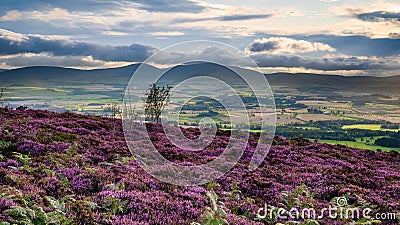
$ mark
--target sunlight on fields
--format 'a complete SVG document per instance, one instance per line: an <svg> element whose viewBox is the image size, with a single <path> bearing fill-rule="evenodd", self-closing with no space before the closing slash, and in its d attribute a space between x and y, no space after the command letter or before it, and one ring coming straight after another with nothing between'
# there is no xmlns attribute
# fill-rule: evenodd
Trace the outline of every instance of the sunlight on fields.
<svg viewBox="0 0 400 225"><path fill-rule="evenodd" d="M400 129L385 129L380 127L383 125L379 124L355 124L351 125L345 125L341 128L344 129L357 129L370 130L374 130L391 131L399 131Z"/></svg>

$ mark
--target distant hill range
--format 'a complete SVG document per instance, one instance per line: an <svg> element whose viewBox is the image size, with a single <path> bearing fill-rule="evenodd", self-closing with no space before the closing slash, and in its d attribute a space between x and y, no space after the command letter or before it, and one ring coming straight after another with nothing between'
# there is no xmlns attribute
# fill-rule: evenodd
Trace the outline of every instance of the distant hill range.
<svg viewBox="0 0 400 225"><path fill-rule="evenodd" d="M63 85L63 83L99 83L110 84L120 87L126 86L133 74L140 64L134 64L129 66L107 69L84 70L56 67L48 67L40 66L30 67L8 70L0 70L0 86L22 86L35 84L45 86L58 85ZM286 73L265 74L271 86L276 87L286 87L295 89L306 92L316 92L321 91L325 92L342 90L365 93L380 94L400 94L400 76L381 77L363 76L349 76L329 75L298 73L294 74ZM212 71L222 77L231 76L225 70L215 64L205 63L196 63L174 67L172 76L176 79L183 79L185 75L200 74L206 74ZM145 71L150 74L159 73L161 69L148 65L144 65ZM252 71L240 68L240 70L252 73Z"/></svg>
<svg viewBox="0 0 400 225"><path fill-rule="evenodd" d="M400 95L400 76L381 77L363 76L349 76L331 75L311 74L297 73L299 74L279 73L266 75L271 86L281 86L293 88L301 91L315 93L323 93L327 94L330 92L341 91L359 93L385 95Z"/></svg>

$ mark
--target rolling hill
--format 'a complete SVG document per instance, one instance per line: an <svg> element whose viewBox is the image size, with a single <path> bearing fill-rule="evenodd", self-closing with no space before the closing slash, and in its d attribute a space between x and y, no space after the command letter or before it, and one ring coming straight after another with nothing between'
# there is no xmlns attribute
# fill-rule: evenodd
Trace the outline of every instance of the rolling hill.
<svg viewBox="0 0 400 225"><path fill-rule="evenodd" d="M83 70L55 67L43 67L39 66L33 67L28 67L4 71L0 71L0 84L4 86L15 85L29 85L30 82L41 83L45 86L51 84L61 85L56 82L81 82L83 83L98 82L118 85L116 86L126 85L133 74L140 64L133 64L128 66L108 69ZM400 76L382 77L360 76L346 76L332 75L310 74L298 73L300 74L280 73L265 74L271 86L281 86L298 89L317 88L328 88L340 90L349 90L357 92L390 93L397 93L400 85ZM169 70L169 79L181 80L186 77L196 74L217 74L222 77L232 76L232 72L210 63L201 63L197 64L181 65ZM160 69L149 65L145 65L145 73L152 74L159 73ZM252 71L239 68L238 70L247 73Z"/></svg>

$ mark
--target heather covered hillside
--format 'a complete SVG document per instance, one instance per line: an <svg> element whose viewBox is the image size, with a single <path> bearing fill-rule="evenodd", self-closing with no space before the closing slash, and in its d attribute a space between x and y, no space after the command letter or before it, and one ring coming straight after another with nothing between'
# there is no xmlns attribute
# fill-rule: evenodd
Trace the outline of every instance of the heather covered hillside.
<svg viewBox="0 0 400 225"><path fill-rule="evenodd" d="M249 171L247 167L257 141L257 134L252 134L245 152L240 161L230 172L214 182L200 187L182 187L167 184L157 180L140 168L126 146L120 120L109 118L33 110L0 108L0 224L192 224L267 224L290 223L290 219L276 218L257 218L257 211L266 204L287 209L311 207L318 211L335 203L338 198L344 198L347 203L344 207L353 207L361 210L368 207L372 209L371 216L377 213L400 213L400 154L393 152L382 153L370 151L310 142L299 138L287 139L277 136L266 159L256 171ZM198 164L216 157L221 153L229 140L230 131L219 131L216 138L206 150L193 155L174 147L162 133L162 126L150 125L149 132L156 138L152 139L160 152L170 160L183 161L189 164ZM331 219L325 212L324 217L320 219L301 221L301 224L374 224L380 221L371 219ZM186 135L194 138L199 134L197 129L185 129ZM381 220L380 224L399 224L399 219Z"/></svg>

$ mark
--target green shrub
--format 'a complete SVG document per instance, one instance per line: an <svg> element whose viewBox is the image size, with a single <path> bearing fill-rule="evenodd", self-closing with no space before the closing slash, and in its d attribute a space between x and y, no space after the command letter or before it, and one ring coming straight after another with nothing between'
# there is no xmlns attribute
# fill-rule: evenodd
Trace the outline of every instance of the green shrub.
<svg viewBox="0 0 400 225"><path fill-rule="evenodd" d="M53 142L54 141L65 142L72 142L76 140L76 136L73 134L62 132L55 132L52 137Z"/></svg>
<svg viewBox="0 0 400 225"><path fill-rule="evenodd" d="M0 140L0 154L1 154L4 156L2 157L7 156L12 152L16 150L16 144L11 142L7 141ZM0 159L1 160L2 160L1 156Z"/></svg>
<svg viewBox="0 0 400 225"><path fill-rule="evenodd" d="M218 202L218 198L214 190L211 190L206 193L210 201L211 205L211 207L207 207L204 212L201 218L200 223L196 222L191 223L191 225L223 225L228 224L227 220L225 219L227 215L225 211L225 207L224 203L220 202Z"/></svg>

